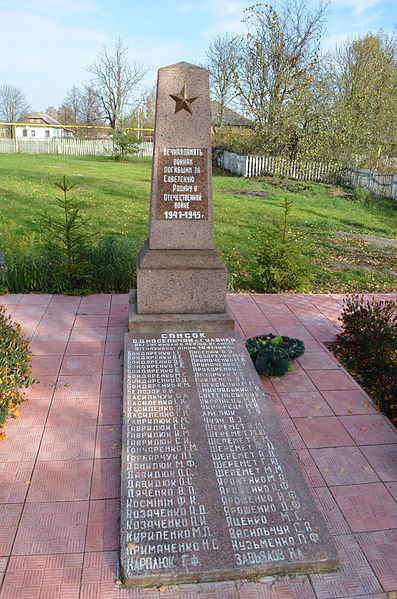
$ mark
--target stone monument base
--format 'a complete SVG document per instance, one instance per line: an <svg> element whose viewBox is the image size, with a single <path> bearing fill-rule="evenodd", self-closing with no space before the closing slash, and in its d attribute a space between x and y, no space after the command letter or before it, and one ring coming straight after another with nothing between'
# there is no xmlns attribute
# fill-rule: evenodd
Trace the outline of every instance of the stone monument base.
<svg viewBox="0 0 397 599"><path fill-rule="evenodd" d="M221 313L199 314L138 314L137 311L137 292L134 288L130 293L129 304L129 319L128 328L131 333L151 333L156 334L164 332L187 331L194 331L208 333L216 333L234 331L234 317L227 305L226 311Z"/></svg>
<svg viewBox="0 0 397 599"><path fill-rule="evenodd" d="M196 250L150 249L146 240L138 253L137 270L137 311L140 315L167 314L183 314L188 313L201 314L224 313L226 305L227 271L218 251L214 249Z"/></svg>

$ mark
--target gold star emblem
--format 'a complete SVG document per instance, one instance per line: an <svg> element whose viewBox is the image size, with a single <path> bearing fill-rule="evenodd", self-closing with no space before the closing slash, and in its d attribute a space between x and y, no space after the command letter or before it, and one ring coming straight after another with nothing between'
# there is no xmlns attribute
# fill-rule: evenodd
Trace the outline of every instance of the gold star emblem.
<svg viewBox="0 0 397 599"><path fill-rule="evenodd" d="M186 85L184 85L180 93L175 95L170 93L171 98L176 102L175 113L183 109L192 114L191 105L194 101L198 99L198 97L193 97L189 98L186 88Z"/></svg>

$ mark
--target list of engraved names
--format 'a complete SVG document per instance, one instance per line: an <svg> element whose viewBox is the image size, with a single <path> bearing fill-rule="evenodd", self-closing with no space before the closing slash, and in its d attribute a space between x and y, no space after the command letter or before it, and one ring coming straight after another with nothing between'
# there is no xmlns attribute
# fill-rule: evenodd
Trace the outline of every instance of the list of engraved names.
<svg viewBox="0 0 397 599"><path fill-rule="evenodd" d="M212 569L216 563L224 569L306 560L310 557L319 540L319 534L299 486L294 485L294 475L269 426L263 415L263 391L247 370L247 357L235 335L192 333L165 333L159 336L142 335L130 339L127 355L125 421L127 425L126 455L127 515L126 538L129 574L162 571L180 572Z"/></svg>

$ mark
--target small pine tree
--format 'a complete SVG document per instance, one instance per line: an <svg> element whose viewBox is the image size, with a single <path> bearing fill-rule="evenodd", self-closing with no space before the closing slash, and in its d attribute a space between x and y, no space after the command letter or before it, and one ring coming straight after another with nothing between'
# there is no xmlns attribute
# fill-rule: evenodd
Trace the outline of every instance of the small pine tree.
<svg viewBox="0 0 397 599"><path fill-rule="evenodd" d="M300 245L298 241L301 236L291 231L289 227L289 217L293 201L285 198L282 207L282 216L272 219L270 226L258 235L257 249L256 282L257 290L263 292L277 293L283 291L305 291L313 278L313 271L306 257L302 254Z"/></svg>

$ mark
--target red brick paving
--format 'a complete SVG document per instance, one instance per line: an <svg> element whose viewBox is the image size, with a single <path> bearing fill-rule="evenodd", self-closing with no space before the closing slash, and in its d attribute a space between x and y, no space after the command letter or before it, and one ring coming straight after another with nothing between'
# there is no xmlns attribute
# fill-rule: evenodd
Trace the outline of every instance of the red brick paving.
<svg viewBox="0 0 397 599"><path fill-rule="evenodd" d="M370 483L368 484L363 484L340 486L332 487L331 491L349 525L353 532L359 532L379 530L386 530L396 526L397 520L397 504L385 487L382 483Z"/></svg>
<svg viewBox="0 0 397 599"><path fill-rule="evenodd" d="M366 395L328 352L322 341L332 339L337 330L343 295L301 295L229 295L229 302L237 320L236 329L246 336L271 332L302 337L307 351L296 363L297 370L278 379L261 379L292 445L319 508L338 546L342 567L337 573L296 577L266 578L256 582L238 581L169 587L161 594L157 588L123 589L116 585L118 556L121 396L123 335L127 327L128 295L93 295L86 298L16 294L0 297L32 338L31 347L35 355L32 374L39 379L26 394L32 400L20 407L21 419L8 424L6 439L0 443L0 578L5 571L0 599L214 599L388 599L388 593L397 591L396 571L397 519L396 431L374 408Z"/></svg>
<svg viewBox="0 0 397 599"><path fill-rule="evenodd" d="M397 589L397 529L392 530L387 530L369 533L362 533L357 535L359 544L384 589L390 591Z"/></svg>
<svg viewBox="0 0 397 599"><path fill-rule="evenodd" d="M348 389L350 390L336 391L326 391L324 390L321 392L328 404L336 415L363 414L376 413L376 410L369 400L368 396L362 391L358 389Z"/></svg>
<svg viewBox="0 0 397 599"><path fill-rule="evenodd" d="M316 449L311 449L310 452L328 486L379 482L379 477L357 447L333 447L332 448Z"/></svg>

